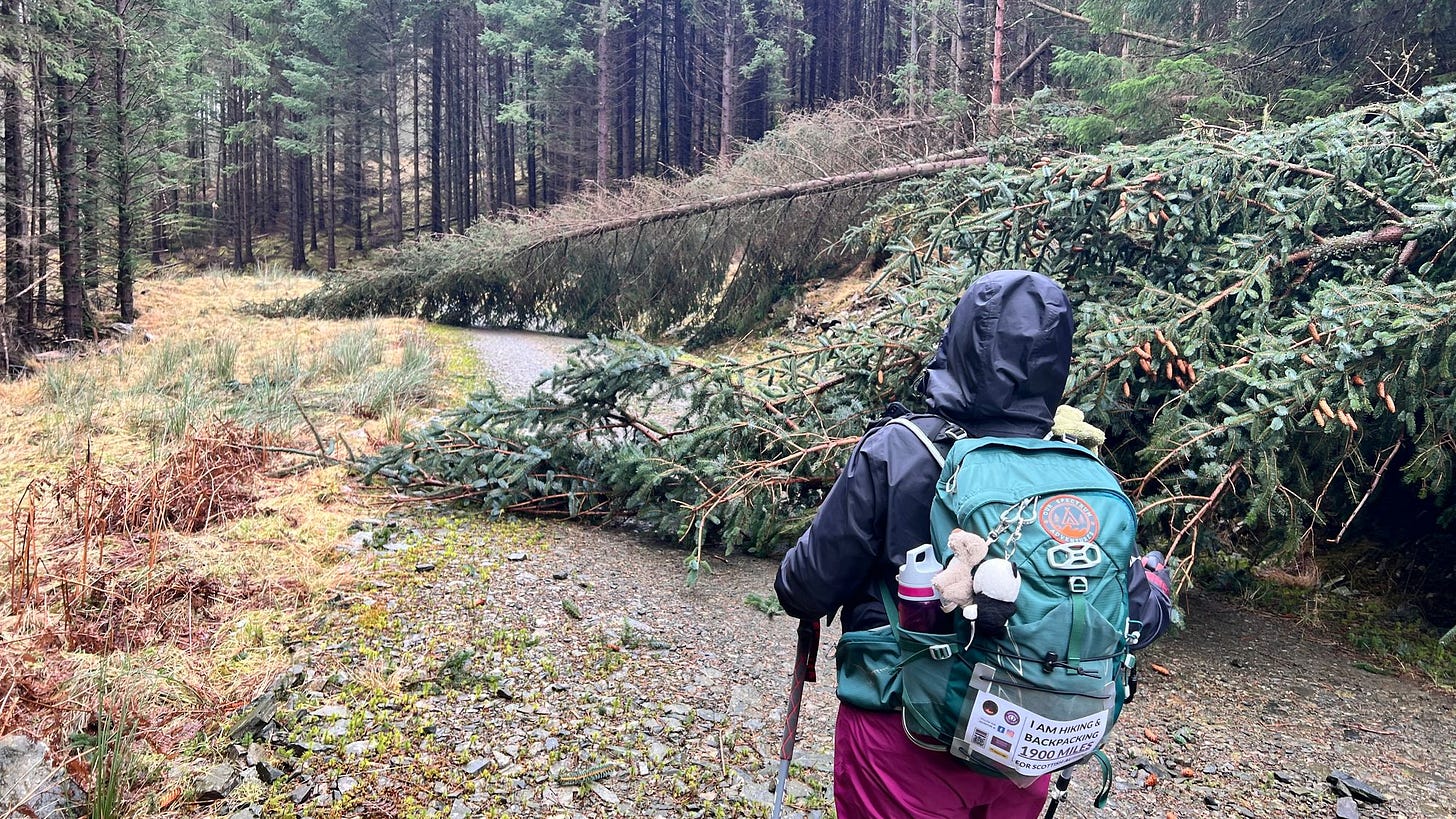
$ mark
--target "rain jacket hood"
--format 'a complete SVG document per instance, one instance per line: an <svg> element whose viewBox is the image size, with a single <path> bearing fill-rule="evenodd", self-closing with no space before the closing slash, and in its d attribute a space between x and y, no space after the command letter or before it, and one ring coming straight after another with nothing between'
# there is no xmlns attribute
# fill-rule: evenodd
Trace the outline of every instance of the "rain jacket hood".
<svg viewBox="0 0 1456 819"><path fill-rule="evenodd" d="M948 448L954 436L947 428L947 420L973 436L1042 437L1049 431L1068 375L1073 326L1072 309L1059 287L1047 277L1024 271L999 271L977 279L955 307L940 345L919 386L933 414L907 416L936 446ZM887 622L879 594L883 583L892 583L907 550L930 541L930 506L941 469L920 439L905 426L880 422L861 439L809 527L785 556L775 584L779 600L790 616L806 619L822 617L842 608L845 631L874 628Z"/></svg>
<svg viewBox="0 0 1456 819"><path fill-rule="evenodd" d="M1060 286L1045 276L1026 271L1004 270L984 275L969 288L954 309L938 350L918 385L932 412L956 424L975 436L1017 436L1042 437L1049 431L1068 376L1074 326L1073 310Z"/></svg>

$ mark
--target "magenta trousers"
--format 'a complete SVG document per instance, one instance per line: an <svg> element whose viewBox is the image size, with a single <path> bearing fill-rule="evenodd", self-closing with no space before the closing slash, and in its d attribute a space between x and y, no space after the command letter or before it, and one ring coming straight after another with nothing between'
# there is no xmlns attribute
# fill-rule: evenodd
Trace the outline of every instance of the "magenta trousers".
<svg viewBox="0 0 1456 819"><path fill-rule="evenodd" d="M840 704L835 731L834 792L837 819L1037 819L1045 802L1050 776L1044 776L1023 790L1008 780L986 776L970 770L947 753L919 748L905 736L899 712L872 712Z"/></svg>

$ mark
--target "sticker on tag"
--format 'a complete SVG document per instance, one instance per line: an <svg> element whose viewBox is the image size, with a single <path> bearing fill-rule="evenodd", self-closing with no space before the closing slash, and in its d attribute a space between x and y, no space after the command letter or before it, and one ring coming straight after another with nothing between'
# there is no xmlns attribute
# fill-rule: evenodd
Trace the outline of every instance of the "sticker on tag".
<svg viewBox="0 0 1456 819"><path fill-rule="evenodd" d="M1106 730L1109 714L1106 710L1077 720L1061 721L1045 718L1002 698L979 691L962 739L970 750L1020 774L1035 776L1057 770L1086 756L1098 747Z"/></svg>

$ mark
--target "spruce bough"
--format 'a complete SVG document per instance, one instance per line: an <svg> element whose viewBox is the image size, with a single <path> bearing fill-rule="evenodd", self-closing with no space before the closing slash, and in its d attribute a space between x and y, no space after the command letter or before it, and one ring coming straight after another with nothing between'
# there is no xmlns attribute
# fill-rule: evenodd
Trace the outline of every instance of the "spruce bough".
<svg viewBox="0 0 1456 819"><path fill-rule="evenodd" d="M803 526L865 426L891 400L908 396L961 289L982 272L1011 267L1042 271L1064 284L1079 307L1077 351L1067 399L1108 432L1106 456L1138 503L1148 541L1187 558L1215 534L1257 559L1310 556L1317 544L1344 537L1381 481L1406 480L1444 507L1451 492L1456 289L1456 90L1447 88L1416 99L1371 106L1289 127L1242 133L1192 126L1181 136L1142 146L972 169L903 185L876 205L877 214L849 238L896 254L861 321L844 321L810 341L778 346L758 361L696 359L633 337L593 339L520 401L482 395L373 459L366 469L408 491L479 504L495 514L522 512L579 517L632 517L658 534L690 543L689 569L697 570L705 543L767 551L786 545Z"/></svg>

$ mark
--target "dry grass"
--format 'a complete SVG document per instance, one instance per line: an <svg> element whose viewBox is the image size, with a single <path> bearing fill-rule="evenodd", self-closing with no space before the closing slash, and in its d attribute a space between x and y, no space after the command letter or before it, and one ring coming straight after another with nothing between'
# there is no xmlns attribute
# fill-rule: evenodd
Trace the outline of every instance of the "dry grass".
<svg viewBox="0 0 1456 819"><path fill-rule="evenodd" d="M259 318L238 311L241 304L298 295L317 283L269 269L252 276L218 274L145 280L137 297L145 312L128 339L106 342L76 358L44 364L27 381L0 382L0 506L7 574L0 588L0 736L19 730L47 739L63 753L76 727L94 723L99 702L122 703L135 715L135 754L174 762L216 727L218 720L290 657L285 642L323 593L349 583L350 569L337 549L353 519L377 514L373 499L358 493L343 467L311 464L320 442L336 455L369 451L459 397L474 363L451 332L403 319L350 322Z"/></svg>

